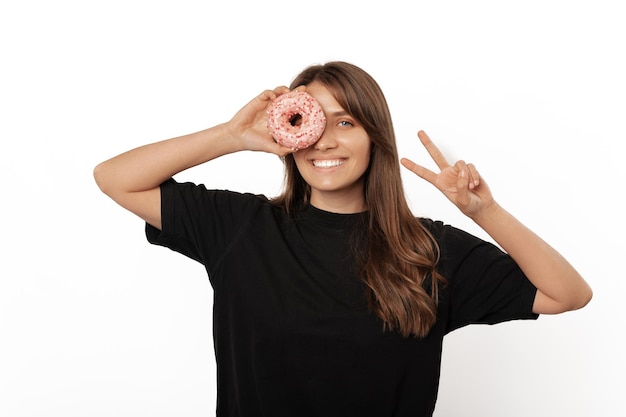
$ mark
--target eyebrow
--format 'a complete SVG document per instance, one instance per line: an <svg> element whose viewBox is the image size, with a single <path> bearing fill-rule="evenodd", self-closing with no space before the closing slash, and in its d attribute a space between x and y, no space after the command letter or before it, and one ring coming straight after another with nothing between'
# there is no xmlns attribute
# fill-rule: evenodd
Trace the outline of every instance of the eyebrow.
<svg viewBox="0 0 626 417"><path fill-rule="evenodd" d="M348 116L352 117L348 112L344 110L339 110L341 111L336 111L329 114L329 116L334 117Z"/></svg>

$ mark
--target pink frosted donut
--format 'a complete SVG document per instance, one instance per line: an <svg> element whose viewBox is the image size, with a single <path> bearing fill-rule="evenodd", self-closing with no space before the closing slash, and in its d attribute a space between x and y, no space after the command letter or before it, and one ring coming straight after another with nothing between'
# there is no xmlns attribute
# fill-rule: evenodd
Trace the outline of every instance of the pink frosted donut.
<svg viewBox="0 0 626 417"><path fill-rule="evenodd" d="M268 110L268 128L271 135L280 145L297 150L303 149L312 145L320 138L325 128L326 120L323 110L317 100L306 92L292 91L278 96L271 104Z"/></svg>

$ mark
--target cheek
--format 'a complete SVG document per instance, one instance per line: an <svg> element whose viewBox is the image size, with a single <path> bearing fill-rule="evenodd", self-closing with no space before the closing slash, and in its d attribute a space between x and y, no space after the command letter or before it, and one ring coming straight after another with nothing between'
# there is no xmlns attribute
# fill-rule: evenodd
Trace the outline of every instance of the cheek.
<svg viewBox="0 0 626 417"><path fill-rule="evenodd" d="M366 168L369 167L370 163L371 163L372 151L371 142L367 141L369 142L363 147L363 151L361 157L362 162L363 160L363 164L365 164Z"/></svg>
<svg viewBox="0 0 626 417"><path fill-rule="evenodd" d="M299 152L297 152L293 154L294 161L297 169L301 174L302 176L302 172L308 165L308 163L305 156L303 155L299 155Z"/></svg>

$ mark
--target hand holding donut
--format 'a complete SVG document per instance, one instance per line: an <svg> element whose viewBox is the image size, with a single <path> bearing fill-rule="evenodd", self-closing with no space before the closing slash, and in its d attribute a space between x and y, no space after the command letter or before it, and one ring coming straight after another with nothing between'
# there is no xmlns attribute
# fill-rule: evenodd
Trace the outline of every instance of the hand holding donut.
<svg viewBox="0 0 626 417"><path fill-rule="evenodd" d="M303 91L297 89L279 96L273 100L268 110L268 121L267 126L271 136L275 139L278 144L292 149L295 151L309 147L319 140L326 126L326 119L322 108L315 98Z"/></svg>
<svg viewBox="0 0 626 417"><path fill-rule="evenodd" d="M461 160L452 165L449 164L441 152L430 139L425 132L419 131L418 137L440 170L438 174L416 163L405 158L401 160L402 165L433 185L437 188L468 217L474 218L487 208L493 205L494 200L490 190L485 181L479 174L474 165Z"/></svg>
<svg viewBox="0 0 626 417"><path fill-rule="evenodd" d="M283 156L293 152L293 148L280 145L273 139L268 130L267 123L267 112L273 101L291 90L286 87L282 86L271 90L266 90L253 99L236 113L230 121L225 124L230 137L229 140L241 141L239 146L241 150L263 151Z"/></svg>

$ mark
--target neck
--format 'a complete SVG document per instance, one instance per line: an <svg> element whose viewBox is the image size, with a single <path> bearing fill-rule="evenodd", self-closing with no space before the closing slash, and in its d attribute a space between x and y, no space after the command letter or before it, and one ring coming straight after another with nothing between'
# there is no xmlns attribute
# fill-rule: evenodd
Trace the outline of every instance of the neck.
<svg viewBox="0 0 626 417"><path fill-rule="evenodd" d="M365 198L363 192L353 193L348 193L336 191L330 192L324 192L318 191L316 192L312 192L310 200L311 205L319 209L330 212L341 214L346 214L359 213L367 210L367 206L365 202Z"/></svg>

